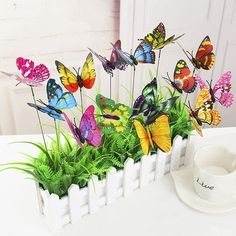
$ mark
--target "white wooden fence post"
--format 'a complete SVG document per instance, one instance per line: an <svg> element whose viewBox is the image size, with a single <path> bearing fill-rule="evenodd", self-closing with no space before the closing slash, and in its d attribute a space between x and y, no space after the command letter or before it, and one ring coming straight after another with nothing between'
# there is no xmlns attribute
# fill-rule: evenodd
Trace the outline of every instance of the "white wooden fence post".
<svg viewBox="0 0 236 236"><path fill-rule="evenodd" d="M113 203L116 200L117 196L118 185L117 172L115 168L113 167L111 167L107 173L106 178L106 204L109 205Z"/></svg>
<svg viewBox="0 0 236 236"><path fill-rule="evenodd" d="M77 222L81 219L81 211L80 207L81 201L80 189L78 185L72 184L69 189L68 191L69 207L69 214L71 223L73 224Z"/></svg>
<svg viewBox="0 0 236 236"><path fill-rule="evenodd" d="M149 181L149 172L151 160L151 155L149 154L148 156L144 156L141 158L140 167L140 186L139 184L140 188L141 188L147 185Z"/></svg>
<svg viewBox="0 0 236 236"><path fill-rule="evenodd" d="M35 182L36 190L38 205L40 214L43 214L43 201L42 196L40 192L40 190L39 183L37 182Z"/></svg>
<svg viewBox="0 0 236 236"><path fill-rule="evenodd" d="M52 232L56 232L62 228L62 210L60 202L59 196L55 194L50 194L45 201L45 214L48 226Z"/></svg>
<svg viewBox="0 0 236 236"><path fill-rule="evenodd" d="M166 160L166 156L170 154L168 153L170 152L166 153L163 152L159 149L157 152L156 166L155 173L155 180L156 180L162 177L163 175L164 177L165 172Z"/></svg>
<svg viewBox="0 0 236 236"><path fill-rule="evenodd" d="M186 150L184 160L184 165L187 166L191 166L193 162L193 154L194 144L196 140L196 135L189 135L186 146Z"/></svg>
<svg viewBox="0 0 236 236"><path fill-rule="evenodd" d="M174 138L171 154L170 165L170 171L173 171L179 169L180 163L180 159L183 143L182 137L178 135Z"/></svg>
<svg viewBox="0 0 236 236"><path fill-rule="evenodd" d="M126 196L133 192L134 184L133 185L134 179L134 160L128 157L124 164L124 170L123 187L123 195Z"/></svg>
<svg viewBox="0 0 236 236"><path fill-rule="evenodd" d="M92 214L97 211L99 207L98 200L98 189L99 191L98 177L95 175L93 175L89 181L88 184L88 201L89 213Z"/></svg>

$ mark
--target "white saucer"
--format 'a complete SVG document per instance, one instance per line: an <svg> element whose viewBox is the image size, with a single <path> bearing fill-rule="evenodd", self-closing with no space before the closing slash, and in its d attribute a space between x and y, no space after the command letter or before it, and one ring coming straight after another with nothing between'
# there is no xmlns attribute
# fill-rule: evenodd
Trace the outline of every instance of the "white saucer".
<svg viewBox="0 0 236 236"><path fill-rule="evenodd" d="M236 209L236 198L232 198L231 200L223 202L217 203L210 202L199 197L195 192L192 179L193 179L192 174L192 168L188 168L184 167L184 168L171 172L171 174L175 184L176 191L179 197L184 203L193 208L202 212L215 214L216 213L223 213L231 211L235 209Z"/></svg>

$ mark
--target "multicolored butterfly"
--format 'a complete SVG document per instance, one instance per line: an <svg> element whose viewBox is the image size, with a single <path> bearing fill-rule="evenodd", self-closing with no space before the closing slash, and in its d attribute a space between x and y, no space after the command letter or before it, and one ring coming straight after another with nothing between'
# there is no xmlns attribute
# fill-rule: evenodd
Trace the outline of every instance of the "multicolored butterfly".
<svg viewBox="0 0 236 236"><path fill-rule="evenodd" d="M143 40L150 45L151 45L153 50L161 49L165 47L167 45L171 43L173 43L184 35L184 34L181 35L175 38L175 35L173 35L170 37L166 39L165 40L166 34L166 32L164 24L162 22L160 23L159 23L157 27L154 29L152 33L147 34Z"/></svg>
<svg viewBox="0 0 236 236"><path fill-rule="evenodd" d="M146 117L144 124L145 125L149 125L155 121L158 116L164 112L168 111L174 104L179 97L180 96L175 96L166 100L167 101L159 102L157 100L157 82L155 77L151 82L146 85L142 91L142 93L134 102L132 114L130 118L133 118L142 114Z"/></svg>
<svg viewBox="0 0 236 236"><path fill-rule="evenodd" d="M127 64L116 51L114 48L122 50L121 49L121 41L119 40L117 40L112 51L110 56L110 60L109 60L105 57L102 56L93 51L92 49L88 48L100 61L101 62L104 69L109 75L113 76L113 70L117 69L116 68L120 70L125 70L127 66Z"/></svg>
<svg viewBox="0 0 236 236"><path fill-rule="evenodd" d="M61 109L67 109L72 108L77 106L76 100L75 99L72 93L68 92L63 92L61 86L56 83L54 79L49 79L47 85L47 89L48 105L43 102L39 100L40 103L44 105L45 106L38 105L31 103L26 103L30 106L44 113L48 114L52 118L64 121L63 116L62 118L62 113Z"/></svg>
<svg viewBox="0 0 236 236"><path fill-rule="evenodd" d="M194 92L197 86L197 82L194 76L191 75L191 72L187 64L184 60L179 60L176 65L174 73L174 78L173 82L168 76L168 78L164 77L163 78L170 83L170 85L174 88L180 93L181 93L184 91L186 93L190 93Z"/></svg>
<svg viewBox="0 0 236 236"><path fill-rule="evenodd" d="M79 144L82 149L83 145L86 141L88 145L96 147L100 146L102 138L101 135L101 131L98 127L95 118L94 114L95 108L93 105L90 105L85 111L82 116L79 127L76 125L75 120L73 124L72 122L67 115L63 111L63 114L70 130L78 144Z"/></svg>
<svg viewBox="0 0 236 236"><path fill-rule="evenodd" d="M50 75L48 68L43 64L40 64L35 66L35 64L32 60L28 59L25 59L21 57L19 57L16 59L16 63L17 67L21 73L22 77L18 75L1 71L1 73L2 73L11 78L15 79L20 83L26 84L26 85L38 87L38 86L42 86L42 82L43 82L48 79L49 79Z"/></svg>
<svg viewBox="0 0 236 236"><path fill-rule="evenodd" d="M123 132L127 127L127 123L129 118L131 114L131 109L127 106L121 103L115 103L115 101L104 96L100 94L99 93L96 97L96 103L99 108L101 111L101 115L98 116L102 117L102 120L98 124L104 133L110 133L115 131L118 132Z"/></svg>
<svg viewBox="0 0 236 236"><path fill-rule="evenodd" d="M215 109L213 109L213 104L209 90L210 89L205 88L201 89L197 98L194 110L191 107L189 103L189 113L194 127L197 132L202 136L201 126L204 123L215 126L219 125L221 118L219 112Z"/></svg>
<svg viewBox="0 0 236 236"><path fill-rule="evenodd" d="M155 64L155 53L156 52L152 51L152 47L144 41L142 41L138 46L135 51L133 55L123 51L121 49L114 47L116 46L112 44L113 47L119 56L125 61L127 65L135 66L139 64L137 63L146 63Z"/></svg>
<svg viewBox="0 0 236 236"><path fill-rule="evenodd" d="M228 108L229 107L233 104L233 102L234 98L232 93L230 92L231 88L231 80L232 76L230 70L222 75L213 87L212 86L212 81L211 79L210 84L207 80L208 86L197 74L196 79L200 87L200 89L207 88L209 88L210 96L211 94L211 99L213 103L218 102L222 105Z"/></svg>
<svg viewBox="0 0 236 236"><path fill-rule="evenodd" d="M150 147L154 148L155 143L157 147L164 152L169 152L171 148L170 128L169 123L169 117L165 114L163 114L158 117L157 117L155 121L151 127L150 126L151 130L150 132L149 127L144 127L141 123L140 121L136 120L133 121L138 136L140 140L140 142L144 155L148 155L149 151L150 151Z"/></svg>
<svg viewBox="0 0 236 236"><path fill-rule="evenodd" d="M76 75L63 64L60 62L56 60L55 62L57 69L57 70L60 75L61 82L66 89L70 92L72 93L76 92L79 88L86 87L84 88L91 89L93 86L95 81L96 75L94 67L94 63L92 53L89 53L84 64L82 68L81 75L79 73L79 68L77 72L75 68L74 69L76 73Z"/></svg>
<svg viewBox="0 0 236 236"><path fill-rule="evenodd" d="M196 53L195 57L187 51L186 53L184 49L183 50L184 52L189 59L192 63L194 67L198 69L203 68L201 69L207 70L211 69L214 64L215 60L215 54L211 51L213 51L213 46L209 37L210 36L206 36L201 43Z"/></svg>

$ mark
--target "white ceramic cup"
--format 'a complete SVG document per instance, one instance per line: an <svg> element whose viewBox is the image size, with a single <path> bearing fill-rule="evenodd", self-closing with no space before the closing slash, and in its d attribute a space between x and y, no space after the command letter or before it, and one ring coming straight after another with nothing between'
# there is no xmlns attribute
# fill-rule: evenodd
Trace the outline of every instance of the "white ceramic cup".
<svg viewBox="0 0 236 236"><path fill-rule="evenodd" d="M194 153L193 170L193 175L194 187L197 194L203 199L214 202L220 202L227 201L231 199L236 196L236 154L228 151L228 149L222 146L214 145L208 145L199 149Z"/></svg>

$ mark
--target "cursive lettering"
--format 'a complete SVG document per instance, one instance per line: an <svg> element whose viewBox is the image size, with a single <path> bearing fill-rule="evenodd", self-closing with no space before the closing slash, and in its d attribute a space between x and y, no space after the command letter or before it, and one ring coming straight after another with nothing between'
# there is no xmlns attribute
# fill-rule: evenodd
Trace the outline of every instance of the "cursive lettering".
<svg viewBox="0 0 236 236"><path fill-rule="evenodd" d="M199 176L197 179L197 183L201 186L207 189L213 190L214 188L214 186L210 186L206 184L202 181L202 182L199 180Z"/></svg>

